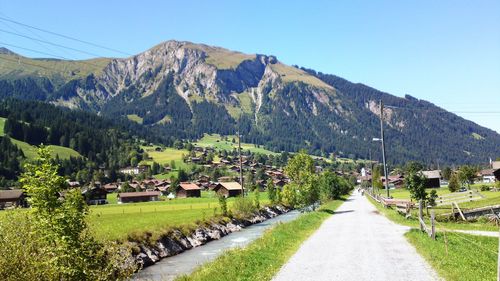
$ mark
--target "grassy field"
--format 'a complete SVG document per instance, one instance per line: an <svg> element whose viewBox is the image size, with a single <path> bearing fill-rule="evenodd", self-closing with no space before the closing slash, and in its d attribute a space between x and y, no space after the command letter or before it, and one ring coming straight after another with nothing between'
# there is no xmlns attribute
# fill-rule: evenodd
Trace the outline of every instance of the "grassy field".
<svg viewBox="0 0 500 281"><path fill-rule="evenodd" d="M293 82L298 81L318 87L327 89L334 90L332 86L329 85L317 78L309 74L304 71L291 66L286 65L281 63L273 64L272 63L271 68L280 75L284 82Z"/></svg>
<svg viewBox="0 0 500 281"><path fill-rule="evenodd" d="M195 222L204 220L220 214L218 200L212 192L203 192L202 198L190 198L166 200L164 201L122 204L111 204L116 202L116 194L108 194L109 205L91 206L89 220L90 225L98 239L105 240L116 240L125 239L130 234L135 234L147 231L154 233L173 227L187 227L194 226ZM266 193L264 193L260 195L261 200L261 204L269 204ZM228 206L231 208L235 198L228 198Z"/></svg>
<svg viewBox="0 0 500 281"><path fill-rule="evenodd" d="M73 149L60 146L52 145L47 146L51 149L52 155L54 158L57 154L61 159L68 159L71 157L81 157L81 155ZM11 142L20 148L23 152L27 159L32 159L36 158L37 154L37 148L25 142L17 140L11 138ZM0 136L4 136L4 127L6 118L0 117Z"/></svg>
<svg viewBox="0 0 500 281"><path fill-rule="evenodd" d="M289 223L281 224L266 232L263 236L246 247L241 249L236 249L229 251L215 260L199 268L189 276L182 276L176 280L225 280L229 281L236 280L271 280L281 267L296 252L300 246L321 224L326 219L331 216L334 211L344 201L338 200L326 203L321 209L315 212L306 213L302 215L297 219Z"/></svg>
<svg viewBox="0 0 500 281"><path fill-rule="evenodd" d="M198 49L204 51L207 55L206 62L214 66L219 69L235 69L239 64L245 60L250 60L255 59L256 55L251 55L233 51L218 47L214 47L200 44L186 44L186 47L189 48Z"/></svg>
<svg viewBox="0 0 500 281"><path fill-rule="evenodd" d="M143 118L139 116L136 114L131 114L127 115L127 117L128 119L137 123L142 124L143 122Z"/></svg>
<svg viewBox="0 0 500 281"><path fill-rule="evenodd" d="M445 235L439 232L435 241L431 239L425 234L418 230L412 230L405 235L408 240L417 250L436 270L439 274L447 280L464 280L473 281L496 280L496 274L498 243L498 238L476 236L450 232L446 233L447 249L445 242Z"/></svg>
<svg viewBox="0 0 500 281"><path fill-rule="evenodd" d="M203 138L194 143L196 145L202 147L212 147L216 149L231 151L234 149L237 149L237 140L236 136L227 136L228 141L223 140L223 137L217 134L205 134ZM278 153L273 152L263 148L258 148L253 144L245 143L241 144L243 152L246 150L254 153L267 154L277 155ZM233 138L235 139L235 143L231 143Z"/></svg>

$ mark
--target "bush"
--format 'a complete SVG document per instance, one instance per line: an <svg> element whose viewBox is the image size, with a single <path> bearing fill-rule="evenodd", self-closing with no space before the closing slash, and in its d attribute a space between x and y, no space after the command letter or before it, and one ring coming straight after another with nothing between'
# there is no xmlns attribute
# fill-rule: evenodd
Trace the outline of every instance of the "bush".
<svg viewBox="0 0 500 281"><path fill-rule="evenodd" d="M252 199L248 197L243 197L239 197L238 196L234 202L233 209L233 213L237 216L241 217L245 217L249 216L254 212L256 211L254 204Z"/></svg>
<svg viewBox="0 0 500 281"><path fill-rule="evenodd" d="M490 187L486 185L481 185L480 190L483 191L489 191L490 189Z"/></svg>
<svg viewBox="0 0 500 281"><path fill-rule="evenodd" d="M227 216L228 214L227 204L227 200L225 196L218 194L219 206L220 204L221 211L223 216Z"/></svg>
<svg viewBox="0 0 500 281"><path fill-rule="evenodd" d="M452 174L449 181L448 188L450 192L455 192L459 190L460 186L459 180L457 175L456 174Z"/></svg>

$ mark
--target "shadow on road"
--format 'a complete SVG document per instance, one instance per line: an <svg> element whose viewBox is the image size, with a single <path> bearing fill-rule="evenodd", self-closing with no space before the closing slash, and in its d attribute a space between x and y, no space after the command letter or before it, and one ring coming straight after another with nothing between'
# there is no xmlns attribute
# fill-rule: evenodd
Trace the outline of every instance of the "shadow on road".
<svg viewBox="0 0 500 281"><path fill-rule="evenodd" d="M325 212L331 214L341 214L345 213L354 212L354 210L337 211L335 211L327 209L322 209L321 212Z"/></svg>

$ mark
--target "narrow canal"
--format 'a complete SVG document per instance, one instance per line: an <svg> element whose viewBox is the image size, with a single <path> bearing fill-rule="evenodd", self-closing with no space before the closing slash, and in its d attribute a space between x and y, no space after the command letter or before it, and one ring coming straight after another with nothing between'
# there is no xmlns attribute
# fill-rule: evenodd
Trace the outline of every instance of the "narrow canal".
<svg viewBox="0 0 500 281"><path fill-rule="evenodd" d="M262 236L266 230L279 223L283 223L291 221L295 219L300 215L299 211L294 210L282 215L269 219L264 222L249 226L237 232L232 233L218 240L212 241L206 244L186 251L177 255L163 259L157 263L140 271L134 275L133 280L155 280L168 281L173 280L181 275L191 273L199 266L210 261L215 259L226 251L238 247L243 247Z"/></svg>

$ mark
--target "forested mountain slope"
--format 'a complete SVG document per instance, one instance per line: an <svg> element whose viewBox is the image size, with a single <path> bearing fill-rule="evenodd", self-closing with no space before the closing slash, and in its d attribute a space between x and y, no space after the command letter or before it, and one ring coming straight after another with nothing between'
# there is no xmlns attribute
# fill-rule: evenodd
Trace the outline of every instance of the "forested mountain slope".
<svg viewBox="0 0 500 281"><path fill-rule="evenodd" d="M338 77L285 65L274 56L242 54L221 48L187 42L167 41L137 55L127 58L89 60L83 62L25 58L4 49L0 54L4 67L0 67L0 99L10 97L39 100L62 106L90 111L116 119L131 116L142 122L141 126L155 131L162 141L170 141L175 138L196 139L206 133L233 134L239 129L245 141L264 145L274 151L296 151L304 147L314 154L328 155L332 153L351 157L368 158L371 150L375 159L379 159L380 148L370 140L379 135L378 99L392 106L398 106L403 109L387 108L385 112L389 162L394 163L416 160L428 163L479 163L500 155L500 135L426 102L411 97L399 98L359 84L353 84Z"/></svg>

